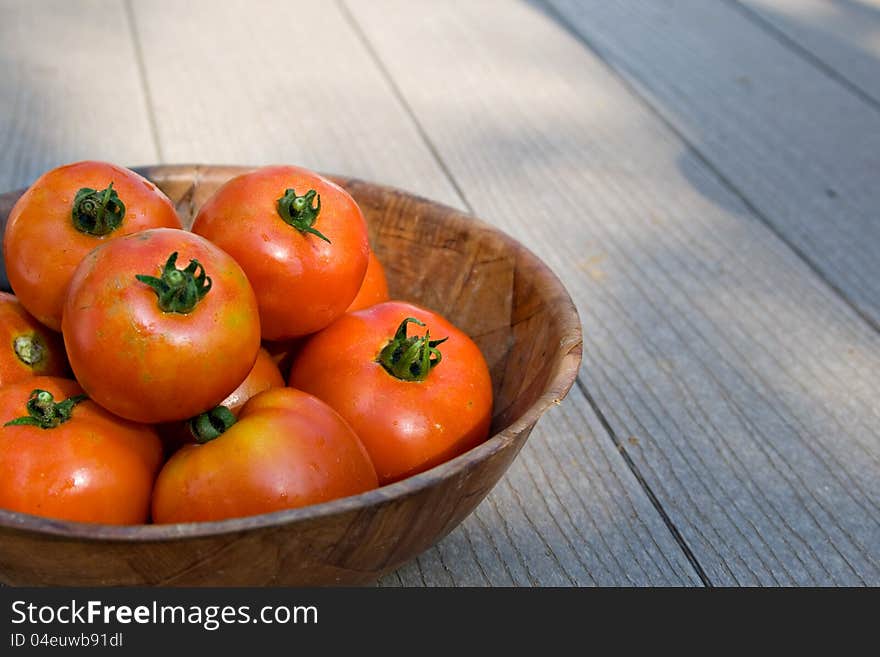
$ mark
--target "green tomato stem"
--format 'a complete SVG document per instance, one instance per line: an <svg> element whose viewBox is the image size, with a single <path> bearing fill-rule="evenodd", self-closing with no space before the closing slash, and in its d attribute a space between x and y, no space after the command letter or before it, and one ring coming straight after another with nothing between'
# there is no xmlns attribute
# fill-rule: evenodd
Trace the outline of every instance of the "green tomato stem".
<svg viewBox="0 0 880 657"><path fill-rule="evenodd" d="M176 268L178 253L174 252L169 257L162 269L161 276L157 277L146 275L135 275L137 280L148 285L157 293L159 308L165 312L172 312L182 314L187 314L193 310L201 299L209 292L212 286L212 279L206 275L204 267L196 260L191 260L188 266L184 269L180 270Z"/></svg>
<svg viewBox="0 0 880 657"><path fill-rule="evenodd" d="M79 403L87 399L87 395L77 395L56 403L53 396L50 392L39 389L33 389L26 404L27 415L9 421L3 426L26 425L37 426L43 429L48 429L56 427L71 419L74 407Z"/></svg>
<svg viewBox="0 0 880 657"><path fill-rule="evenodd" d="M96 236L106 235L117 229L122 223L126 209L124 204L113 187L112 181L106 189L100 190L85 187L78 190L75 196L72 211L72 221L76 229L82 232Z"/></svg>
<svg viewBox="0 0 880 657"><path fill-rule="evenodd" d="M410 322L420 326L426 326L416 318L408 317L402 321L393 337L380 352L377 361L389 374L403 381L413 382L425 380L429 374L442 360L442 354L437 347L449 338L431 341L429 331L423 336L415 336L407 337L407 327Z"/></svg>
<svg viewBox="0 0 880 657"><path fill-rule="evenodd" d="M218 406L213 409L190 419L188 423L191 433L199 444L203 444L215 439L221 435L237 422L236 417L226 406Z"/></svg>
<svg viewBox="0 0 880 657"><path fill-rule="evenodd" d="M315 190L311 189L302 196L298 196L294 190L288 187L282 197L277 200L277 212L284 222L303 233L310 233L331 244L327 237L313 227L317 219L321 209L320 197ZM315 201L316 205L312 206Z"/></svg>

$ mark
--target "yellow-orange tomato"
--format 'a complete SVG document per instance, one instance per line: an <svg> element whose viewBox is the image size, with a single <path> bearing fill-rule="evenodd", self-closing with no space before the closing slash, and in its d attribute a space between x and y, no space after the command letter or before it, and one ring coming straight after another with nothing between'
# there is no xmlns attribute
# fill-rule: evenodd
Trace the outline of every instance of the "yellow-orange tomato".
<svg viewBox="0 0 880 657"><path fill-rule="evenodd" d="M14 296L0 291L0 386L16 382L37 376L69 376L69 369L61 336L42 325L25 310Z"/></svg>
<svg viewBox="0 0 880 657"><path fill-rule="evenodd" d="M408 303L391 301L345 315L307 341L292 364L288 385L313 394L333 407L353 428L365 445L376 468L380 483L386 484L425 470L464 452L487 438L491 420L492 388L488 367L477 345L464 333L438 314ZM424 325L425 335L407 336L408 324Z"/></svg>
<svg viewBox="0 0 880 657"><path fill-rule="evenodd" d="M69 360L75 376L91 398L109 410L130 420L153 423L187 419L217 405L245 379L255 362L260 345L259 320L255 296L241 268L228 254L198 235L175 229L154 229L110 241L89 253L74 273L64 309L63 334Z"/></svg>
<svg viewBox="0 0 880 657"><path fill-rule="evenodd" d="M105 162L85 161L63 166L44 173L20 198L11 210L3 240L4 261L10 285L21 303L36 319L56 331L61 329L63 303L72 274L84 256L96 246L121 236L156 227L181 228L181 222L171 202L154 184L128 169Z"/></svg>
<svg viewBox="0 0 880 657"><path fill-rule="evenodd" d="M208 432L204 444L186 444L168 460L157 478L153 494L152 515L155 523L207 521L252 515L304 506L364 492L377 486L376 474L364 447L353 431L333 409L313 396L291 388L273 388L251 398L242 409L236 422L231 415L207 414L204 419Z"/></svg>
<svg viewBox="0 0 880 657"><path fill-rule="evenodd" d="M366 224L358 205L346 191L331 181L313 172L294 166L270 166L240 175L225 183L201 208L191 228L232 255L246 272L258 298L263 339L274 341L300 337L323 328L344 312L357 294L367 269L369 246Z"/></svg>
<svg viewBox="0 0 880 657"><path fill-rule="evenodd" d="M137 524L148 521L153 482L161 463L161 442L150 426L130 422L114 416L90 400L79 397L83 391L74 381L52 377L33 377L27 380L0 388L0 508L52 518L94 523ZM10 425L11 420L24 423Z"/></svg>
<svg viewBox="0 0 880 657"><path fill-rule="evenodd" d="M359 291L357 295L345 312L351 312L369 307L389 300L389 291L384 268L374 252L371 251L365 276Z"/></svg>

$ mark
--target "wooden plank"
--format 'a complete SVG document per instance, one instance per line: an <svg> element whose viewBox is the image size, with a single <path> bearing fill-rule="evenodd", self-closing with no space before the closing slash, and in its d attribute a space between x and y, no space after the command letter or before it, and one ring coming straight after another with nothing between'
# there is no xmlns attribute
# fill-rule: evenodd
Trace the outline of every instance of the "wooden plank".
<svg viewBox="0 0 880 657"><path fill-rule="evenodd" d="M880 582L880 411L875 400L880 380L880 338L740 201L668 127L639 101L619 78L552 19L533 6L500 2L419 4L389 1L346 3L475 211L524 241L559 273L577 302L584 323L585 349L581 378L623 449L655 495L713 584L855 584Z"/></svg>
<svg viewBox="0 0 880 657"><path fill-rule="evenodd" d="M864 314L875 327L880 327L880 260L875 256L880 233L876 207L880 206L880 158L880 112L756 25L740 11L720 0L637 3L614 0L552 0L552 4L587 42L634 86L641 96L750 203L750 209L778 233Z"/></svg>
<svg viewBox="0 0 880 657"><path fill-rule="evenodd" d="M853 87L880 108L880 3L876 0L848 0L844 1L818 0L737 0L757 20L805 55L823 70Z"/></svg>
<svg viewBox="0 0 880 657"><path fill-rule="evenodd" d="M134 165L156 160L157 152L150 130L148 113L131 36L131 29L122 3L117 0L90 0L74 3L63 0L43 0L36 2L1 0L0 5L0 165L0 189L5 190L26 186L47 169L81 159L103 159Z"/></svg>
<svg viewBox="0 0 880 657"><path fill-rule="evenodd" d="M393 184L459 207L462 202L444 171L345 16L336 5L324 3L265 3L235 2L168 2L133 3L137 34L143 50L150 95L153 100L162 152L168 160L245 163L290 162ZM575 394L538 425L518 466L473 517L446 540L385 580L382 584L424 585L584 583L592 582L662 584L699 583L694 571L619 454L612 447L582 396ZM595 498L569 482L576 480L597 488ZM620 549L614 557L600 553L606 544ZM599 556L579 554L592 545ZM549 482L547 472L557 473Z"/></svg>
<svg viewBox="0 0 880 657"><path fill-rule="evenodd" d="M544 417L501 484L463 525L417 561L382 579L380 585L529 586L628 586L700 584L682 553L656 539L666 535L666 528L633 477L588 406L581 390L574 388L567 402Z"/></svg>

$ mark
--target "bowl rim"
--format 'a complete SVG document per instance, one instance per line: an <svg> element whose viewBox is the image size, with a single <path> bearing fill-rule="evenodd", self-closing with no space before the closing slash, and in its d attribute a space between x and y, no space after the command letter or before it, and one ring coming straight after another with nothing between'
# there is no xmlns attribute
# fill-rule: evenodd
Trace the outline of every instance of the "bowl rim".
<svg viewBox="0 0 880 657"><path fill-rule="evenodd" d="M529 430L551 406L560 404L575 382L582 357L582 327L577 309L563 283L546 263L523 244L502 230L467 212L402 189L354 177L321 173L342 186L360 184L409 197L466 218L470 227L495 234L512 250L519 251L542 276L543 287L554 300L554 314L561 323L560 332L565 338L559 345L560 356L548 382L540 396L512 423L491 435L482 443L466 452L416 475L359 494L308 506L216 521L158 524L119 525L71 521L0 509L0 534L9 530L78 541L149 543L213 537L262 529L279 528L289 524L357 511L414 495L491 457L510 445L522 433ZM203 169L249 170L258 166L190 164L159 164L129 168L139 173L165 171L171 176L176 172L192 172L195 181ZM19 189L3 193L24 192Z"/></svg>

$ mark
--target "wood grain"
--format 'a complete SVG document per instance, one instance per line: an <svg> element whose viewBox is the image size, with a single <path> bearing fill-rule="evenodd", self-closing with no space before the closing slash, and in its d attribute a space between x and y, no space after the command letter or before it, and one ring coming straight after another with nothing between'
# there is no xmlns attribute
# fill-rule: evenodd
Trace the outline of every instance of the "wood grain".
<svg viewBox="0 0 880 657"><path fill-rule="evenodd" d="M131 37L131 28L122 4L116 0L20 2L16 0L0 0L0 174L0 192L27 185L48 168L83 159L107 159L124 164L157 161L158 153L150 130L148 112Z"/></svg>
<svg viewBox="0 0 880 657"><path fill-rule="evenodd" d="M572 27L639 91L655 110L745 198L755 212L863 313L875 327L880 326L880 260L876 256L876 245L880 243L880 223L876 219L880 188L875 182L880 172L880 112L749 20L742 12L720 0L646 3L552 0L552 4ZM717 196L709 199L719 204L727 201ZM688 169L678 162L685 176Z"/></svg>
<svg viewBox="0 0 880 657"><path fill-rule="evenodd" d="M577 313L559 280L532 254L498 230L449 208L393 189L350 179L339 179L364 211L377 257L385 260L394 251L396 267L388 268L389 288L418 303L440 308L445 316L473 337L482 350L493 375L494 401L491 438L466 453L423 473L360 495L299 509L209 523L121 526L71 523L0 510L0 582L16 584L49 585L318 585L367 583L416 556L457 526L489 492L521 449L538 418L551 406L561 402L575 378L581 355L581 332ZM197 188L215 189L229 177L229 168L175 167L166 182L162 166L143 171L172 199L184 216L199 209L190 199L204 197ZM471 285L469 295L450 295L463 271ZM420 287L424 269L436 272L431 290ZM415 250L419 258L404 257Z"/></svg>
<svg viewBox="0 0 880 657"><path fill-rule="evenodd" d="M839 1L819 0L735 0L780 38L833 77L845 82L880 108L880 3L875 0L849 0Z"/></svg>
<svg viewBox="0 0 880 657"><path fill-rule="evenodd" d="M154 101L162 153L171 161L250 162L287 161L389 183L456 207L464 207L454 180L446 176L445 162L437 159L405 106L395 95L394 85L376 65L344 8L328 2L260 2L255 12L253 3L139 2L132 5L138 38L144 53L150 95ZM593 575L601 581L680 584L697 580L672 536L581 397L573 397L537 425L529 442L551 446L581 435L596 435L574 451L567 465L599 477L612 499L629 499L638 512L578 530L590 541L631 547L611 563L612 573ZM583 572L560 576L560 565L545 556L557 547L521 508L530 510L544 505L545 490L531 483L519 492L518 504L496 500L496 496L512 497L507 488L497 489L469 524L406 568L402 580L409 585L446 585L482 582L481 570L491 582L504 582L508 569L517 583L587 580ZM601 499L583 495L569 498L572 517L602 517L607 513ZM674 569L648 570L647 576L631 552L674 564ZM293 24L305 26L292 40L288 27ZM530 563L531 578L526 577L521 561ZM497 508L513 509L508 519ZM206 28L205 14L214 16ZM544 428L553 416L557 423ZM606 464L594 469L590 462Z"/></svg>
<svg viewBox="0 0 880 657"><path fill-rule="evenodd" d="M875 395L880 386L880 342L876 333L753 214L738 196L622 82L550 16L531 6L494 2L419 5L390 1L346 4L474 210L519 238L556 270L574 296L586 331L581 380L622 447L713 584L855 584L880 583L880 414ZM772 139L748 160L755 179L765 175L780 189L777 155L815 139L804 124L821 118L822 109L793 116L785 146ZM656 50L677 50L673 37L654 44L656 32L714 11L704 3L686 3L675 25L640 23L637 31ZM866 241L845 246L864 267L874 267L867 250L877 229L853 217L844 235ZM699 58L677 69L700 72L701 94L711 98L713 75L725 79L730 67L717 61L710 70ZM622 30L632 16L620 14L604 23L613 3L589 3L593 29ZM853 110L846 118L867 121L863 111L837 89L827 89L827 104ZM856 165L872 135L862 134L852 157L834 151L843 170ZM773 51L764 68L791 67L790 54ZM820 236L829 254L840 254L838 236L829 229ZM790 178L814 176L813 162L800 159ZM766 136L762 127L749 124L748 144ZM864 196L850 200L855 213L871 207ZM694 131L718 125L707 116L697 122ZM838 179L831 162L820 157L819 166ZM778 193L785 203L802 203L803 197ZM647 59L647 48L631 44L631 50Z"/></svg>

